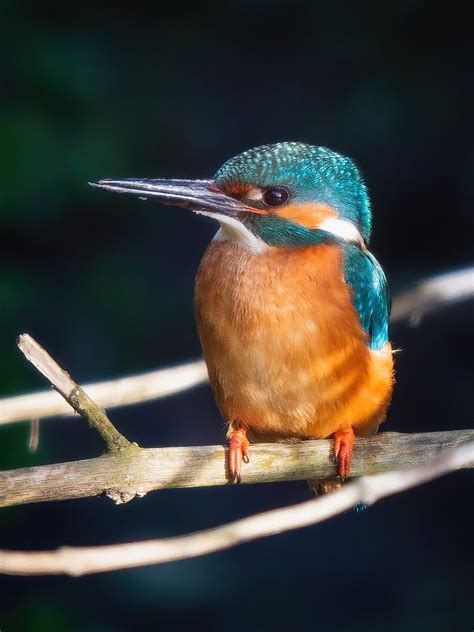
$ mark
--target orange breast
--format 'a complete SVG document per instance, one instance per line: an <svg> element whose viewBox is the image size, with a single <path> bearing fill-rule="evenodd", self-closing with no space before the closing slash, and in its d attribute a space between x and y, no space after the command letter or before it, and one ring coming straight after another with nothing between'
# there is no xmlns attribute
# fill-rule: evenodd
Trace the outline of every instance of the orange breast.
<svg viewBox="0 0 474 632"><path fill-rule="evenodd" d="M375 352L370 350L343 279L342 254L337 246L325 245L295 249L271 248L257 256L236 244L226 241L213 241L204 255L196 279L195 308L198 330L216 402L227 422L236 420L246 423L254 433L263 438L324 437L347 425L353 425L357 434L367 434L376 430L384 416L392 389L392 356L390 348Z"/></svg>

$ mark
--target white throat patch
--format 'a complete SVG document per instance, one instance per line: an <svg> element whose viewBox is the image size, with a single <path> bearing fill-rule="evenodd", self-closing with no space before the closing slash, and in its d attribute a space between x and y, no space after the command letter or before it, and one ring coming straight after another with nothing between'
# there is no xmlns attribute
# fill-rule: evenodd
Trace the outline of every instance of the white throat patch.
<svg viewBox="0 0 474 632"><path fill-rule="evenodd" d="M218 213L214 213L205 211L195 211L195 212L212 218L218 220L220 224L220 228L212 240L219 241L231 241L240 245L246 248L255 254L259 254L270 248L267 244L257 236L252 233L242 222L232 217L222 215Z"/></svg>

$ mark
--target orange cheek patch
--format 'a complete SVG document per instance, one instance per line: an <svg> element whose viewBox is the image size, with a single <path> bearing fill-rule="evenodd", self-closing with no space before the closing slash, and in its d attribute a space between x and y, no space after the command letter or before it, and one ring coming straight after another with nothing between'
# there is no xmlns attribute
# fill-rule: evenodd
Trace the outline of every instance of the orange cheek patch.
<svg viewBox="0 0 474 632"><path fill-rule="evenodd" d="M276 216L287 219L296 224L312 229L317 228L317 226L325 220L337 216L336 212L330 205L324 204L305 204L303 205L287 205L274 210L273 212Z"/></svg>
<svg viewBox="0 0 474 632"><path fill-rule="evenodd" d="M232 182L226 184L222 189L225 194L230 196L239 198L241 197L245 197L245 194L249 192L253 187L249 184L242 183L236 182Z"/></svg>

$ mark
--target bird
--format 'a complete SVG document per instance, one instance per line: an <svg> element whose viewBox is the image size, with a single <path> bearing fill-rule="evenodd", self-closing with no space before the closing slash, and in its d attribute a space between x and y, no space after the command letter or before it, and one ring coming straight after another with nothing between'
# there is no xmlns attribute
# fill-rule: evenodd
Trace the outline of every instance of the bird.
<svg viewBox="0 0 474 632"><path fill-rule="evenodd" d="M198 333L215 401L227 426L229 480L240 483L244 464L248 462L250 441L288 442L309 439L334 438L335 478L342 483L350 474L355 437L375 434L385 417L392 395L394 379L393 353L388 330L390 299L385 273L368 247L371 234L372 214L368 190L360 171L351 158L324 147L298 142L283 142L255 147L227 160L211 180L151 179L145 178L106 179L90 184L108 191L166 205L179 206L217 221L219 226L198 267L195 283L194 309Z"/></svg>

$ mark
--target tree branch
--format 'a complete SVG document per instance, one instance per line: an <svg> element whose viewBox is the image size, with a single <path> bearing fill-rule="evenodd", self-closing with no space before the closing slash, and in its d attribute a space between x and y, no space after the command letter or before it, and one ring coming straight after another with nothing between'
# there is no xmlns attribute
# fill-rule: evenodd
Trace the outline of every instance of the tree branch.
<svg viewBox="0 0 474 632"><path fill-rule="evenodd" d="M0 507L30 503L95 496L104 493L118 503L126 502L153 490L224 485L228 483L226 468L226 449L222 446L189 447L142 449L111 453L92 459L0 472ZM357 476L378 473L427 462L443 450L456 447L474 440L474 430L416 434L382 433L374 437L356 439L351 474ZM244 466L242 483L247 484L329 478L338 475L332 453L332 443L329 439L288 444L255 444L250 447L250 463ZM474 467L474 462L467 461L463 467Z"/></svg>
<svg viewBox="0 0 474 632"><path fill-rule="evenodd" d="M54 551L0 551L0 572L11 574L63 574L78 575L173 561L217 551L258 538L298 528L324 520L361 502L370 504L385 496L402 491L458 468L474 466L474 430L408 435L389 433L357 440L352 473L361 478L324 497L295 506L264 513L213 529L177 538L102 547L65 548ZM18 344L27 357L51 382L73 408L87 419L106 441L110 453L96 459L0 472L0 506L83 497L104 493L120 504L153 489L226 484L225 448L218 446L191 448L142 449L129 443L115 428L106 415L36 342L24 334ZM252 446L252 462L245 467L244 483L323 478L334 476L337 472L332 459L331 442L325 441L305 441L298 444L261 444ZM421 463L409 469L387 473L387 469ZM434 455L448 446L452 448L430 461ZM410 315L405 305L397 317ZM368 477L371 472L385 472Z"/></svg>
<svg viewBox="0 0 474 632"><path fill-rule="evenodd" d="M262 513L215 528L175 538L93 547L64 547L55 551L16 551L0 550L0 573L16 575L50 575L65 574L75 576L168 562L190 558L219 551L260 538L305 527L328 519L360 503L370 505L380 499L426 482L456 469L472 465L474 461L474 441L466 445L444 452L429 462L406 470L363 477L328 495L296 505Z"/></svg>
<svg viewBox="0 0 474 632"><path fill-rule="evenodd" d="M136 404L159 399L182 392L207 382L207 370L203 359L184 363L178 366L110 380L102 382L85 384L83 388L98 405L106 409ZM68 404L54 391L45 391L0 399L0 425L36 418L41 419L58 416L71 416L75 413Z"/></svg>
<svg viewBox="0 0 474 632"><path fill-rule="evenodd" d="M159 399L207 382L207 373L204 361L198 360L175 367L117 379L84 385L84 388L99 406L107 409ZM474 298L474 267L469 267L450 273L436 275L417 283L411 288L394 297L392 308L391 323L408 320L412 323L418 323L422 317L452 303ZM72 415L71 409L54 392L47 391L17 396L0 399L0 425L33 418L41 419L61 415Z"/></svg>
<svg viewBox="0 0 474 632"><path fill-rule="evenodd" d="M105 413L87 394L80 386L73 381L68 373L62 369L50 355L29 334L21 334L18 340L18 346L28 361L50 382L53 387L66 401L73 409L88 421L89 425L99 433L105 442L109 451L123 450L132 447L131 443L116 429Z"/></svg>
<svg viewBox="0 0 474 632"><path fill-rule="evenodd" d="M391 318L391 323L407 320L414 325L418 324L422 318L450 304L474 299L474 267L469 267L452 272L440 274L420 281L407 290L398 294L393 300Z"/></svg>

